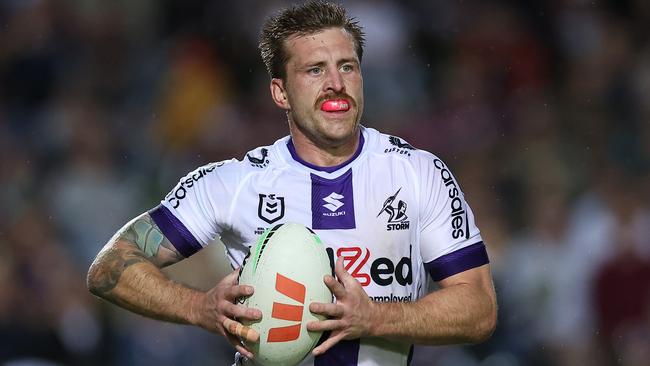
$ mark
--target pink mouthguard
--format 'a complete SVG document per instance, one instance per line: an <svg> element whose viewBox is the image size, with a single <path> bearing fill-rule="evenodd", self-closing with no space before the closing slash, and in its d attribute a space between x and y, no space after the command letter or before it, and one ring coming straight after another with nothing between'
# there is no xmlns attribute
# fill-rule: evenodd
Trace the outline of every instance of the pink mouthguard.
<svg viewBox="0 0 650 366"><path fill-rule="evenodd" d="M328 100L323 103L320 109L326 112L334 112L345 111L349 110L349 103L347 100L341 99L338 99L334 100Z"/></svg>

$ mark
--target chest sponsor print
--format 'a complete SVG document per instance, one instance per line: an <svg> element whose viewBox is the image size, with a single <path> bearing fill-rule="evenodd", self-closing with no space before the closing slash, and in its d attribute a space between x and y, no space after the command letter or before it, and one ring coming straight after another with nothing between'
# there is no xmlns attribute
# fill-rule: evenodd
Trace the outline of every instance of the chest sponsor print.
<svg viewBox="0 0 650 366"><path fill-rule="evenodd" d="M337 258L342 257L344 268L364 287L374 284L380 286L391 286L394 282L402 286L407 286L413 284L412 251L412 247L410 244L409 249L409 255L396 260L386 257L372 257L370 248L357 246L343 247L339 247L336 251L332 248L326 249L332 269L333 269Z"/></svg>

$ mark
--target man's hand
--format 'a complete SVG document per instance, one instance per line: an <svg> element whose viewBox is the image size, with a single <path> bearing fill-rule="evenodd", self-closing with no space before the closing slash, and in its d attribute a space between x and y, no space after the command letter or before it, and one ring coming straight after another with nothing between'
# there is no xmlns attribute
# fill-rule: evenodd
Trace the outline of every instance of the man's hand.
<svg viewBox="0 0 650 366"><path fill-rule="evenodd" d="M309 308L312 313L328 316L328 320L310 322L307 326L308 331L332 331L329 338L311 352L314 356L322 354L343 339L354 339L370 335L376 306L369 298L359 282L355 279L344 269L342 257L338 257L335 272L338 280L329 275L324 277L324 281L336 298L336 303L331 304L319 303L311 303Z"/></svg>
<svg viewBox="0 0 650 366"><path fill-rule="evenodd" d="M184 258L165 236L149 214L143 213L129 222L113 236L100 252L89 269L87 281L89 289L92 293L136 313L155 319L200 326L207 330L224 335L243 356L253 358L252 353L243 346L239 339L257 343L260 335L249 327L244 326L235 319L257 320L262 318L261 311L235 304L236 298L253 295L253 288L249 286L239 286L237 281L238 269L232 272L206 293L192 289L169 280L159 269L179 261Z"/></svg>
<svg viewBox="0 0 650 366"><path fill-rule="evenodd" d="M254 290L251 286L239 285L237 280L239 269L235 269L232 273L225 277L214 287L200 297L196 306L192 309L196 324L208 330L221 334L246 358L253 359L253 353L243 346L240 339L250 342L259 342L259 333L249 327L243 325L236 319L258 320L262 318L262 314L260 310L246 307L235 303L238 298L252 295Z"/></svg>

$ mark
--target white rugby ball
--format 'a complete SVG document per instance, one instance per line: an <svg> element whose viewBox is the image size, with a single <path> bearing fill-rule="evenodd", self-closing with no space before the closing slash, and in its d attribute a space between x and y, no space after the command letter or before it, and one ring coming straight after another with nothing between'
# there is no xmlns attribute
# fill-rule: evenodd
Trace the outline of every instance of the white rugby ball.
<svg viewBox="0 0 650 366"><path fill-rule="evenodd" d="M248 307L260 309L263 315L262 320L255 322L241 322L260 333L259 343L245 344L255 355L254 363L264 366L289 366L297 364L306 357L315 346L321 336L321 332L308 332L306 326L308 322L325 319L309 311L310 302L332 303L332 294L323 281L324 275L331 274L329 259L323 244L314 232L302 225L294 223L284 223L269 229L262 234L245 259L239 275L239 283L253 286L254 294L250 297L239 299L239 303Z"/></svg>

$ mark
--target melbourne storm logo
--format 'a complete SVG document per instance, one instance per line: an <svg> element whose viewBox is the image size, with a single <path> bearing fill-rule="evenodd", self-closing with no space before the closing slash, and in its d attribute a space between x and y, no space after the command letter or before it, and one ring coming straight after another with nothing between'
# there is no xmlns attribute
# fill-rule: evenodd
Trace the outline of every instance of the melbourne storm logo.
<svg viewBox="0 0 650 366"><path fill-rule="evenodd" d="M394 205L398 195L401 190L401 186L396 193L388 197L385 201L382 208L376 217L378 217L384 213L388 214L387 229L388 231L399 230L405 230L409 229L410 222L408 221L408 217L406 213L407 206L406 202L399 200L397 202L397 206Z"/></svg>

